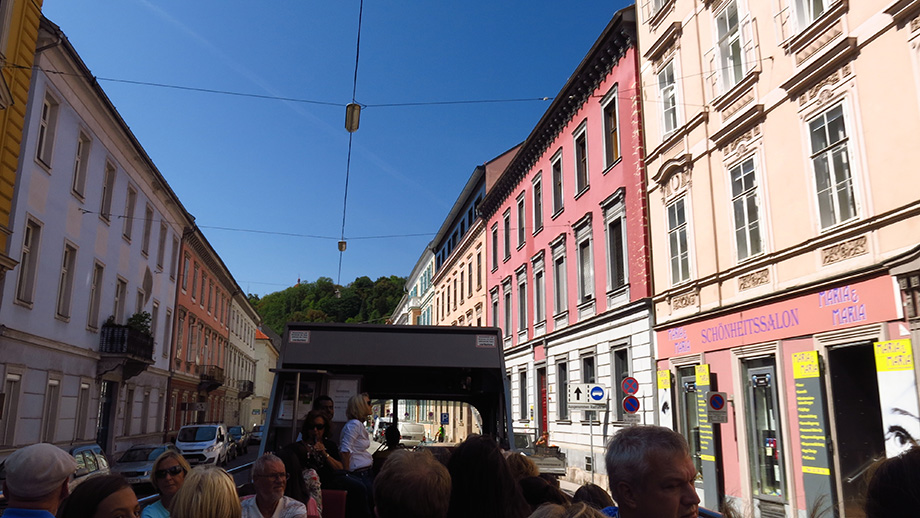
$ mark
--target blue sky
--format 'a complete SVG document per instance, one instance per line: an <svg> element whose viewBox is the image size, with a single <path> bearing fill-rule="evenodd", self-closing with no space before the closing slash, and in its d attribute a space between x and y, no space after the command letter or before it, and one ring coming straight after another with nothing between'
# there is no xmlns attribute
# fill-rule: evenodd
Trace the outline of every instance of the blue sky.
<svg viewBox="0 0 920 518"><path fill-rule="evenodd" d="M352 100L359 0L251 2L232 0L45 0L43 14L60 26L244 290L262 295L293 285L297 279L338 278L339 253L336 245L342 226L348 134L344 129L344 105ZM365 1L356 97L363 106L360 129L354 135L345 226L348 249L343 256L341 282L346 283L359 276L407 275L439 227L474 168L524 140L550 103L546 101L388 107L372 105L447 101L529 99L555 96L614 14L626 2L474 1L465 2ZM333 103L341 106L216 94L117 82L110 79L162 84Z"/></svg>

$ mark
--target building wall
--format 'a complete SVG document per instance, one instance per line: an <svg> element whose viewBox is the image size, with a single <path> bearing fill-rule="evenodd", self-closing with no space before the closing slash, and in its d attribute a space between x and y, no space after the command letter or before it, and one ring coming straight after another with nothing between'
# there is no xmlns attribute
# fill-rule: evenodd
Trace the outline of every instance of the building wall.
<svg viewBox="0 0 920 518"><path fill-rule="evenodd" d="M255 352L256 332L261 321L260 317L242 293L237 293L231 300L229 327L229 352L227 356L228 389L227 408L225 415L225 422L234 425L244 425L250 417L246 414L246 410L252 410L247 401L252 398L253 386L249 396L240 393L244 388L242 382L254 382L256 365Z"/></svg>
<svg viewBox="0 0 920 518"><path fill-rule="evenodd" d="M280 337L274 339L260 329L256 331L255 352L256 363L255 392L251 400L250 411L247 415L251 421L249 425L251 431L251 426L255 424L263 424L265 420L265 413L268 407L275 375L269 370L277 367L280 343Z"/></svg>
<svg viewBox="0 0 920 518"><path fill-rule="evenodd" d="M434 278L434 324L439 325L486 326L485 313L486 303L485 236L481 220L476 220L453 252L442 265Z"/></svg>

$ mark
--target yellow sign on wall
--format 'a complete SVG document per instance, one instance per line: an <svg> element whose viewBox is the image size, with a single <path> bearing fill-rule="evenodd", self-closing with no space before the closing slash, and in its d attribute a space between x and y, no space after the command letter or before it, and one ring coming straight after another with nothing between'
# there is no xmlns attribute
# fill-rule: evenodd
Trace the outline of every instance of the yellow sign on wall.
<svg viewBox="0 0 920 518"><path fill-rule="evenodd" d="M901 339L874 343L876 366L878 372L883 372L913 370L912 348L910 339Z"/></svg>
<svg viewBox="0 0 920 518"><path fill-rule="evenodd" d="M671 376L669 370L657 370L658 388L661 389L671 389Z"/></svg>
<svg viewBox="0 0 920 518"><path fill-rule="evenodd" d="M792 356L794 379L816 378L820 376L820 372L818 360L818 351L803 351L805 352L793 353Z"/></svg>
<svg viewBox="0 0 920 518"><path fill-rule="evenodd" d="M703 364L701 365L695 365L695 381L697 386L710 386L710 373L709 364Z"/></svg>

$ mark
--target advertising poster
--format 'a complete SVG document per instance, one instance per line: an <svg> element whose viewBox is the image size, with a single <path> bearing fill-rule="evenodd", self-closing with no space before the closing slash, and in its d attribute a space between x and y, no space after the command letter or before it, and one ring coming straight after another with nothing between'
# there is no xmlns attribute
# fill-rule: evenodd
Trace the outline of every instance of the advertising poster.
<svg viewBox="0 0 920 518"><path fill-rule="evenodd" d="M657 373L658 399L658 403L659 425L672 429L674 429L674 417L672 393L671 374L670 370L659 370Z"/></svg>
<svg viewBox="0 0 920 518"><path fill-rule="evenodd" d="M834 501L831 474L832 459L828 447L828 436L824 390L824 385L817 351L805 351L792 354L792 359L798 427L804 490L806 494L807 509L829 508L830 503Z"/></svg>
<svg viewBox="0 0 920 518"><path fill-rule="evenodd" d="M917 396L917 383L915 375L911 340L901 339L874 343L874 348L886 452L886 457L893 457L909 449L920 437L920 403Z"/></svg>
<svg viewBox="0 0 920 518"><path fill-rule="evenodd" d="M710 365L705 364L695 366L695 379L699 420L700 454L702 462L702 474L704 482L704 506L713 509L719 509L721 501L719 493L717 448L713 426L708 420L708 403L705 395L711 390Z"/></svg>

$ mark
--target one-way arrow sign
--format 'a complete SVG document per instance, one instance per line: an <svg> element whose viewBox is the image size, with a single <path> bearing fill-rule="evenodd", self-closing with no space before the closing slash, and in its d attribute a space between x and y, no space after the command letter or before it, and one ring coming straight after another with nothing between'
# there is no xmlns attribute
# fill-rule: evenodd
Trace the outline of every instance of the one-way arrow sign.
<svg viewBox="0 0 920 518"><path fill-rule="evenodd" d="M607 388L596 384L568 384L567 389L567 398L568 406L572 408L589 408L596 409L605 407L608 393Z"/></svg>

